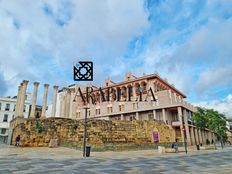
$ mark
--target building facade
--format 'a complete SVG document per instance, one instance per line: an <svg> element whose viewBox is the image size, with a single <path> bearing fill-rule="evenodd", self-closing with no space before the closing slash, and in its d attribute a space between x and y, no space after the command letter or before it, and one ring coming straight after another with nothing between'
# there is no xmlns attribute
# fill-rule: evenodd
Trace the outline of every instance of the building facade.
<svg viewBox="0 0 232 174"><path fill-rule="evenodd" d="M98 88L90 84L91 88L90 100L94 99L96 103L88 105L88 118L96 119L117 120L160 120L167 124L171 128L175 130L175 138L180 142L186 141L189 145L202 144L206 144L206 139L210 140L210 142L215 142L215 138L214 133L204 129L204 130L197 129L191 119L194 111L196 111L195 107L185 101L186 97L183 93L167 82L167 80L163 79L157 74L145 75L141 77L136 77L130 73L127 73L124 80L122 82L116 83L111 80L105 80L104 87ZM85 97L88 92L87 92L86 86L75 85L71 85L66 88L59 90L56 102L54 106L50 106L46 115L51 116L52 110L55 106L56 114L52 116L61 117L65 117L75 119L84 119L85 114L83 98L80 94L80 89ZM152 94L149 95L149 89L153 90L156 101L152 100ZM102 102L104 97L110 100ZM119 96L118 101L115 101L118 94ZM116 92L120 90L120 95ZM128 99L130 93L130 99Z"/></svg>
<svg viewBox="0 0 232 174"><path fill-rule="evenodd" d="M8 131L10 126L10 122L16 115L15 116L16 103L17 97L0 97L0 136L6 136L8 135ZM23 116L26 118L28 118L30 107L30 98L26 98L26 101L23 107ZM29 96L28 94L27 96Z"/></svg>

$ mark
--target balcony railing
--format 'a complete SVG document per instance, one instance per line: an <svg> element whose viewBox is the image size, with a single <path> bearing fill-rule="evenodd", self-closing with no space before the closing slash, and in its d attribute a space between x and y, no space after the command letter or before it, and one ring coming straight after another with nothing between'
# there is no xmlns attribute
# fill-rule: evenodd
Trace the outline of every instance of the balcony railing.
<svg viewBox="0 0 232 174"><path fill-rule="evenodd" d="M181 124L181 122L179 121L172 121L172 126L180 126Z"/></svg>

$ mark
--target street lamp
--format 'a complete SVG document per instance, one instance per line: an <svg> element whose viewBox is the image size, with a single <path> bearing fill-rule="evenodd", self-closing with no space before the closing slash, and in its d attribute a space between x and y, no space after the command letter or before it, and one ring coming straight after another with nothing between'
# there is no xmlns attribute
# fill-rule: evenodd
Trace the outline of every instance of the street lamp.
<svg viewBox="0 0 232 174"><path fill-rule="evenodd" d="M187 148L186 135L186 131L184 123L184 118L182 115L182 130L184 135L184 139L185 151L187 155Z"/></svg>
<svg viewBox="0 0 232 174"><path fill-rule="evenodd" d="M85 113L84 126L84 135L83 150L83 157L86 157L86 141L87 127L87 112L89 108L89 106L87 105L82 108L85 109Z"/></svg>

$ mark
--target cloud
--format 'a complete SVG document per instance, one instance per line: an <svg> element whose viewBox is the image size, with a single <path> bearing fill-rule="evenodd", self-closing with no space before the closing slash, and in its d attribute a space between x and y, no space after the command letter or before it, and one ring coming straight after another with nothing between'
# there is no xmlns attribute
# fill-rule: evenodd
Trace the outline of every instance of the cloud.
<svg viewBox="0 0 232 174"><path fill-rule="evenodd" d="M159 1L159 5L155 4L150 10L157 10L150 17L151 24L153 32L149 36L149 40L146 40L146 48L142 47L140 52L135 56L139 59L143 59L144 60L141 67L136 68L138 72L144 71L148 73L156 71L160 72L161 76L168 78L169 82L173 83L188 96L190 96L192 101L210 100L215 98L219 98L228 93L232 88L228 87L232 80L231 76L232 72L231 62L232 52L231 38L232 32L232 12L228 10L232 5L232 3L227 1L207 1L204 3L199 3L196 1L187 1L190 3L185 3L181 1L180 6L172 6L172 9L169 8L172 1ZM145 41L142 37L141 42Z"/></svg>
<svg viewBox="0 0 232 174"><path fill-rule="evenodd" d="M95 71L95 83L102 82L105 77L106 72L113 63L117 64L117 58L121 57L127 49L128 43L135 37L143 34L149 25L148 18L148 13L144 6L143 0L94 1L88 0L84 1L80 0L61 1L55 0L48 1L42 0L33 2L28 0L10 1L4 0L0 2L0 36L1 40L0 47L0 61L2 74L2 78L7 82L9 91L3 90L1 92L6 95L14 95L17 91L17 85L24 79L30 80L29 89L32 92L32 82L37 81L44 83L57 84L61 86L66 86L73 83L72 71L73 65L82 59L89 59L94 61ZM110 70L109 75L114 74Z"/></svg>
<svg viewBox="0 0 232 174"><path fill-rule="evenodd" d="M1 72L0 70L0 96L3 96L7 91L7 85L2 73Z"/></svg>

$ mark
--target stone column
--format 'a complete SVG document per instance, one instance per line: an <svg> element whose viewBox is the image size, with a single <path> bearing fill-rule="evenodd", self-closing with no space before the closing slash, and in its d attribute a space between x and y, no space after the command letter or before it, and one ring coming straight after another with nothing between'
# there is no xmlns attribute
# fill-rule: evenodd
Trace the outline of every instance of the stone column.
<svg viewBox="0 0 232 174"><path fill-rule="evenodd" d="M153 110L153 117L156 121L157 120L156 115L156 110Z"/></svg>
<svg viewBox="0 0 232 174"><path fill-rule="evenodd" d="M65 113L66 99L66 89L63 89L62 97L62 101L61 112L61 116L64 117L65 117Z"/></svg>
<svg viewBox="0 0 232 174"><path fill-rule="evenodd" d="M121 120L124 120L124 117L122 113L121 116Z"/></svg>
<svg viewBox="0 0 232 174"><path fill-rule="evenodd" d="M190 146L191 144L191 140L189 130L188 121L186 109L184 109L184 121L185 125L186 135L187 142Z"/></svg>
<svg viewBox="0 0 232 174"><path fill-rule="evenodd" d="M182 143L184 143L184 134L182 130L183 129L183 125L182 114L182 108L180 107L178 107L178 115L180 123L180 128L182 140Z"/></svg>
<svg viewBox="0 0 232 174"><path fill-rule="evenodd" d="M203 144L202 141L201 129L198 129L199 140L199 144Z"/></svg>
<svg viewBox="0 0 232 174"><path fill-rule="evenodd" d="M43 104L42 109L41 118L46 118L46 116L45 113L46 115L47 102L48 89L49 85L48 84L44 84L44 91L43 100Z"/></svg>
<svg viewBox="0 0 232 174"><path fill-rule="evenodd" d="M68 118L69 117L70 109L70 102L71 94L70 89L67 89L66 98L66 105L65 109L66 107L65 117Z"/></svg>
<svg viewBox="0 0 232 174"><path fill-rule="evenodd" d="M163 107L162 111L162 115L164 123L167 124L166 121L166 111Z"/></svg>
<svg viewBox="0 0 232 174"><path fill-rule="evenodd" d="M195 145L196 143L194 132L193 128L194 129L193 127L190 127L191 133L191 137L192 145Z"/></svg>
<svg viewBox="0 0 232 174"><path fill-rule="evenodd" d="M62 92L60 96L59 94L60 105L59 110L59 116L62 117L62 111L63 99Z"/></svg>
<svg viewBox="0 0 232 174"><path fill-rule="evenodd" d="M34 82L34 87L32 101L32 105L31 110L30 117L34 118L35 117L36 103L38 90L39 82Z"/></svg>
<svg viewBox="0 0 232 174"><path fill-rule="evenodd" d="M53 94L52 107L52 112L51 117L55 117L56 113L56 106L57 100L58 86L54 85L56 86L53 86Z"/></svg>
<svg viewBox="0 0 232 174"><path fill-rule="evenodd" d="M14 114L16 118L19 114L19 109L21 100L20 99L22 90L22 86L21 83L18 87L17 99L16 102L15 113Z"/></svg>
<svg viewBox="0 0 232 174"><path fill-rule="evenodd" d="M206 144L205 143L204 131L201 129L200 133L201 133L202 140L202 144Z"/></svg>
<svg viewBox="0 0 232 174"><path fill-rule="evenodd" d="M209 137L208 135L209 139L211 145L212 142L212 135L210 130L208 133Z"/></svg>
<svg viewBox="0 0 232 174"><path fill-rule="evenodd" d="M203 139L203 144L206 144L206 137L205 130L202 130L203 137L202 135Z"/></svg>
<svg viewBox="0 0 232 174"><path fill-rule="evenodd" d="M136 112L136 120L139 120L139 114L140 113Z"/></svg>
<svg viewBox="0 0 232 174"><path fill-rule="evenodd" d="M70 90L71 94L70 101L70 105L69 114L69 118L73 118L73 102L75 90L76 89L72 88Z"/></svg>
<svg viewBox="0 0 232 174"><path fill-rule="evenodd" d="M201 144L199 142L199 138L197 128L194 128L195 130L196 143L196 145L197 145Z"/></svg>
<svg viewBox="0 0 232 174"><path fill-rule="evenodd" d="M23 116L25 102L26 98L26 94L27 86L29 81L25 80L23 80L22 93L21 91L20 103L19 114L17 115L22 116Z"/></svg>

